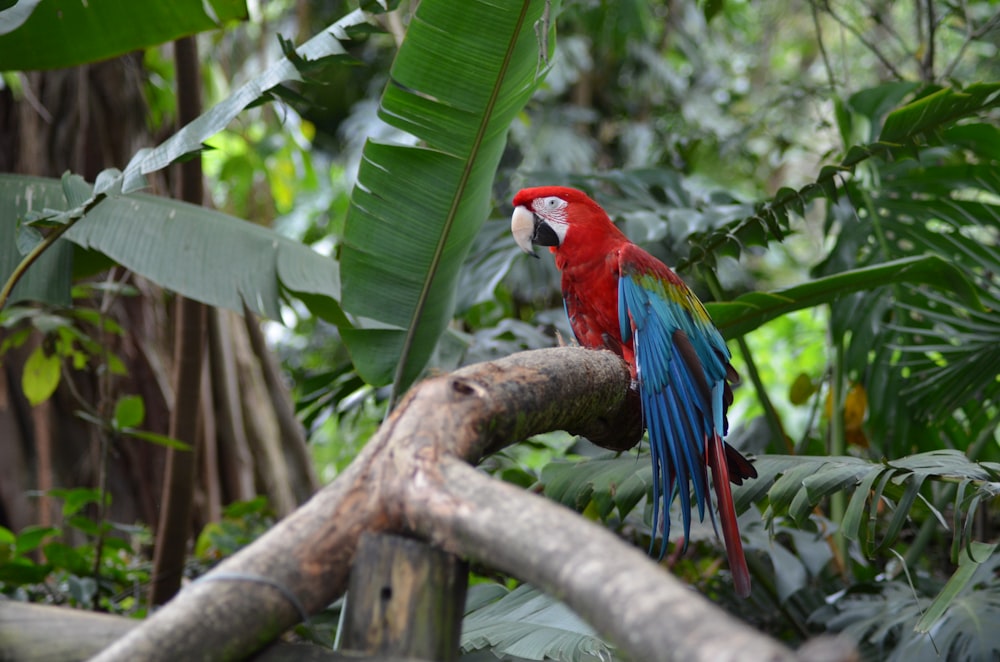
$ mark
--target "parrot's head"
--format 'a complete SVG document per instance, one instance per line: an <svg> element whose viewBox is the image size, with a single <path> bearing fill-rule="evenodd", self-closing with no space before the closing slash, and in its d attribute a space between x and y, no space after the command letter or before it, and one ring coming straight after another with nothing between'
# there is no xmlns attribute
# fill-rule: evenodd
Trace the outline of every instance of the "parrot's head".
<svg viewBox="0 0 1000 662"><path fill-rule="evenodd" d="M582 191L561 186L545 186L523 189L516 194L513 200L514 210L511 222L511 231L518 246L527 254L537 257L532 245L547 246L554 252L563 247L568 249L579 248L590 239L620 234L602 208Z"/></svg>

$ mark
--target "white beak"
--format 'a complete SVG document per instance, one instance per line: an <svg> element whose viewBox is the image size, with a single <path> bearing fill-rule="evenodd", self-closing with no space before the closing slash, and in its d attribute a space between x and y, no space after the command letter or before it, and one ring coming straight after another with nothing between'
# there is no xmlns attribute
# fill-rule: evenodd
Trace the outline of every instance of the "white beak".
<svg viewBox="0 0 1000 662"><path fill-rule="evenodd" d="M538 257L533 248L532 241L535 231L537 221L535 215L526 206L519 206L514 209L511 221L511 232L516 243L524 252L534 257Z"/></svg>

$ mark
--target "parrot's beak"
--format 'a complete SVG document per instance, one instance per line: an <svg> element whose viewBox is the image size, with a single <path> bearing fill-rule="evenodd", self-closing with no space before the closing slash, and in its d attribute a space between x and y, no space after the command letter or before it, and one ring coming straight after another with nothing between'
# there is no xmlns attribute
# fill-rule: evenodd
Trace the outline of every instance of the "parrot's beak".
<svg viewBox="0 0 1000 662"><path fill-rule="evenodd" d="M537 258L539 257L533 248L533 241L536 231L536 227L540 222L536 215L524 206L519 206L514 209L511 221L511 231L516 244L527 254Z"/></svg>

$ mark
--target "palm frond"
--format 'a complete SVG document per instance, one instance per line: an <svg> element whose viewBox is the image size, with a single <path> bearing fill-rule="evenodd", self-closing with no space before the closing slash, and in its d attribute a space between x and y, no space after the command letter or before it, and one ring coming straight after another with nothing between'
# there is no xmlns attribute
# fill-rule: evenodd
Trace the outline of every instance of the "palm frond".
<svg viewBox="0 0 1000 662"><path fill-rule="evenodd" d="M851 457L763 456L754 463L760 477L749 486L733 488L737 509L747 507L751 500L766 490L766 517L787 516L801 526L808 526L810 513L824 499L837 492L853 491L844 518L840 525L842 534L849 539L857 541L868 555L887 549L896 539L914 507L924 508L947 529L949 522L921 495L921 489L927 481L943 483L963 482L977 495L986 498L1000 494L1000 465L988 462L972 462L961 453L951 450L937 450L888 461L876 462ZM967 522L975 513L969 509L971 493L957 494L951 507ZM965 526L952 531L962 549L968 545ZM880 510L885 504L893 507L887 523ZM877 524L884 530L876 537Z"/></svg>
<svg viewBox="0 0 1000 662"><path fill-rule="evenodd" d="M470 588L462 631L461 647L464 653L480 650L489 650L497 657L530 660L557 660L561 662L613 662L619 659L611 646L598 637L594 630L562 603L531 586L524 584L511 591L502 586L494 584L480 584Z"/></svg>
<svg viewBox="0 0 1000 662"><path fill-rule="evenodd" d="M811 620L825 625L830 631L845 633L860 643L864 659L932 662L941 659L968 661L994 659L1000 654L1000 632L994 625L1000 617L1000 591L994 578L1000 567L1000 555L991 553L995 545L980 545L975 558L964 556L959 569L933 599L924 593L922 582L912 588L899 579L856 589L835 597L813 614Z"/></svg>
<svg viewBox="0 0 1000 662"><path fill-rule="evenodd" d="M864 383L869 394L867 427L881 452L893 458L921 449L939 447L944 440L963 450L979 432L968 425L965 437L942 433L943 426L974 420L988 426L1000 407L1000 283L996 274L1000 268L1000 178L994 165L994 147L1000 133L993 125L975 122L950 127L900 160L871 164L878 176L845 182L839 202L828 209L828 227L839 227L836 244L827 259L813 271L820 277L919 256L935 256L963 273L982 306L922 286L914 287L895 283L853 295L832 305L832 330L834 338L846 338L845 366L852 380Z"/></svg>
<svg viewBox="0 0 1000 662"><path fill-rule="evenodd" d="M858 542L869 556L887 548L895 541L914 508L923 508L947 530L950 522L921 494L925 483L962 483L951 505L960 521L952 533L957 539L956 550L968 547L967 524L980 500L1000 495L1000 463L971 461L956 450L937 450L888 461L875 461L854 457L766 455L755 459L758 478L733 487L736 510L743 513L755 502L763 507L766 522L785 516L798 526L808 530L815 527L811 517L815 508L834 493L851 492L845 520L840 524L843 535ZM649 499L651 486L650 463L644 452L638 455L610 456L576 462L552 463L543 470L542 478L547 496L579 511L591 509L602 519L608 519L615 511L622 522L644 498ZM888 516L880 512L886 504L892 509ZM877 525L884 530L876 536Z"/></svg>
<svg viewBox="0 0 1000 662"><path fill-rule="evenodd" d="M677 267L682 269L693 263L705 261L710 263L719 255L739 256L746 245L764 244L773 239L780 241L789 230L790 219L795 215L801 216L806 204L820 197L836 202L848 177L860 165L875 159L886 161L902 159L913 153L919 141L936 132L945 130L960 120L981 117L990 109L1000 104L1000 83L970 85L964 89L948 88L922 91L920 97L889 112L877 141L851 147L837 164L824 166L814 181L798 189L782 189L770 200L757 206L753 214L705 233L691 235L694 246L688 259Z"/></svg>

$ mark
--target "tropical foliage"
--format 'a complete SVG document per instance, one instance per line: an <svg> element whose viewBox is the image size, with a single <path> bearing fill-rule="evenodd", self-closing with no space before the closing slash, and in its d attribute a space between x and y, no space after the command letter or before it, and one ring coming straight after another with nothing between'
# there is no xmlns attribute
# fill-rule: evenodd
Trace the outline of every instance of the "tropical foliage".
<svg viewBox="0 0 1000 662"><path fill-rule="evenodd" d="M757 454L758 479L736 490L754 578L754 594L744 603L729 595L710 526L693 530L691 552L671 554L664 563L735 612L793 643L819 632L847 632L870 658L980 658L1000 652L996 633L976 626L994 611L995 536L1000 382L1000 129L1000 78L992 55L1000 17L992 3L812 3L790 10L782 3L542 2L507 3L425 0L395 9L368 2L344 16L312 17L331 24L297 49L273 39L267 67L214 71L220 101L195 122L90 185L69 174L60 181L0 176L1 222L0 275L16 274L33 251L43 254L11 295L67 305L75 243L190 298L285 321L290 330L274 333L324 476L336 475L400 393L422 374L569 338L551 266L522 258L506 236L506 201L522 182L566 183L591 190L633 238L677 269L703 294L746 379L731 413L732 441ZM646 503L652 477L645 457L603 455L584 441L549 434L488 459L483 467L505 480L534 487L646 547L654 531ZM464 648L529 659L607 657L611 649L560 607L528 589L488 585L471 595ZM219 208L260 223L137 193L146 176L205 148L204 158ZM242 48L232 29L213 37L221 53ZM23 533L3 538L18 560ZM16 307L0 313L11 330L20 320ZM162 70L154 48L146 58L151 71ZM289 19L277 2L271 23ZM258 103L282 99L278 113Z"/></svg>

